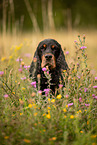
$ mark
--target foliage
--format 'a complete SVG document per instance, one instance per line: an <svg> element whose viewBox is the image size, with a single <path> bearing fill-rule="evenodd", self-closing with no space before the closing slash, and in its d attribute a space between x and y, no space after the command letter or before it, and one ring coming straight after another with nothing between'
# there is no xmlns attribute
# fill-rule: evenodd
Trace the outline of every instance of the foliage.
<svg viewBox="0 0 97 145"><path fill-rule="evenodd" d="M65 87L63 87L60 81L59 89L57 90L59 94L52 95L49 88L43 91L46 93L43 97L41 90L36 88L36 83L29 79L29 67L23 62L22 58L18 57L22 52L23 44L18 45L20 46L15 46L12 50L9 60L6 60L6 58L1 58L1 64L4 66L0 72L0 90L1 94L0 101L0 143L9 145L14 144L18 145L19 144L48 144L46 145L53 144L72 144L76 145L80 144L85 145L96 145L97 139L97 124L96 126L97 118L97 77L92 76L88 67L87 63L87 59L85 41L85 35L82 39L78 35L78 41L75 41L76 55L74 61L70 65L69 78L65 70L63 72L63 76L65 84ZM50 79L49 71L44 70L45 75ZM40 81L40 76L38 76L38 77ZM39 82L38 87L39 89Z"/></svg>

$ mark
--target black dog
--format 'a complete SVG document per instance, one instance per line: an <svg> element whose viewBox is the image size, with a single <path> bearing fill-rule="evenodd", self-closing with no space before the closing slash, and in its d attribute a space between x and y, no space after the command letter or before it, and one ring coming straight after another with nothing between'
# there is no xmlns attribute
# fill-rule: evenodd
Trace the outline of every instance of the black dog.
<svg viewBox="0 0 97 145"><path fill-rule="evenodd" d="M63 79L62 76L62 75L61 71L64 70L68 70L68 66L65 60L65 57L60 44L55 40L53 39L46 39L40 42L34 55L34 58L36 58L36 69L35 66L34 61L32 61L29 71L30 73L30 77L34 78L34 79L37 83L37 76L39 73L41 77L40 78L40 88L42 91L48 87L47 78L45 76L42 68L46 67L47 66L48 66L50 71L51 77L51 82L50 80L51 84L50 87L53 92L55 92L55 88L57 87L58 89L59 82L59 78Z"/></svg>

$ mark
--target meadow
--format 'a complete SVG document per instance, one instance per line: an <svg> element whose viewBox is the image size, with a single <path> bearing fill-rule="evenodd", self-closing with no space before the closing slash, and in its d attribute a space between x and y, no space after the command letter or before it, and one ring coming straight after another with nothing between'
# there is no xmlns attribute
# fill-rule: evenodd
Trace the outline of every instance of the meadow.
<svg viewBox="0 0 97 145"><path fill-rule="evenodd" d="M36 33L29 34L29 33L9 35L9 34L3 36L0 34L1 43L0 48L1 53L0 56L0 120L0 145L9 145L13 144L18 145L24 145L28 144L35 145L73 145L97 145L97 62L97 31L85 31L84 34L81 32L74 31L70 34L64 31L58 32L35 34ZM65 87L62 86L61 81L58 90L58 94L53 95L49 89L45 91L45 95L43 96L38 83L38 90L36 87L36 82L32 83L32 79L29 76L29 67L33 58L34 52L39 42L46 38L52 38L57 40L61 44L64 51L65 56L70 69L68 77L67 72L63 70L62 74L65 82ZM50 78L49 73L45 72L47 77ZM39 82L41 76L38 76L38 82ZM45 100L42 98L45 96Z"/></svg>

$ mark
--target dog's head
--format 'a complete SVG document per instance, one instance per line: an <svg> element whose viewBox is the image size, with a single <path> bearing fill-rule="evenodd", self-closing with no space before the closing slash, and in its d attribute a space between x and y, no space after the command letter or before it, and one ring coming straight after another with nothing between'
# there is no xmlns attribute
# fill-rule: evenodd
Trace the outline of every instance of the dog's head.
<svg viewBox="0 0 97 145"><path fill-rule="evenodd" d="M57 68L56 67L57 60L60 54L61 49L61 45L55 40L53 39L46 39L42 41L41 41L38 46L37 49L37 53L39 57L41 64L41 68L42 68L47 66L51 69Z"/></svg>

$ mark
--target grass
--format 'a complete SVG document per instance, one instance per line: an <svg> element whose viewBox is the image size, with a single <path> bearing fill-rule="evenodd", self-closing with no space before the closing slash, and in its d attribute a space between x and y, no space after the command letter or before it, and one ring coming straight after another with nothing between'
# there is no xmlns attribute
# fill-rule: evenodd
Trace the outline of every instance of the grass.
<svg viewBox="0 0 97 145"><path fill-rule="evenodd" d="M50 91L46 92L46 100L43 100L43 96L41 95L41 91L37 90L35 84L33 86L31 78L29 80L29 65L32 59L31 50L33 45L33 51L35 50L39 40L42 40L46 35L42 35L32 36L32 40L23 37L21 42L17 37L17 42L14 38L16 44L12 46L12 42L7 40L9 46L3 48L11 48L6 51L1 55L6 55L1 58L0 65L1 66L0 71L0 91L1 95L0 100L0 143L9 145L14 144L18 145L21 144L23 145L28 144L34 144L61 145L66 144L66 145L70 144L75 145L96 145L97 139L97 88L96 90L97 84L97 79L95 75L93 75L91 68L90 70L89 62L87 59L88 55L86 54L88 48L84 48L83 46L86 46L85 41L85 36L78 37L74 44L73 42L75 39L71 37L67 36L68 40L66 43L66 36L61 41L62 35L57 36L57 39L62 45L62 48L64 48L64 44L67 44L65 48L69 47L65 51L66 59L68 63L70 68L69 76L67 79L67 75L66 71L63 71L63 75L65 86L63 89L60 84L58 91L60 95L52 95ZM56 39L56 37L53 33L52 36L48 36ZM76 54L69 48L75 49ZM49 74L47 72L46 76L49 78ZM1 46L6 45L4 42ZM72 44L68 42L72 40ZM70 54L66 53L68 49L69 53ZM89 45L87 42L87 46Z"/></svg>

